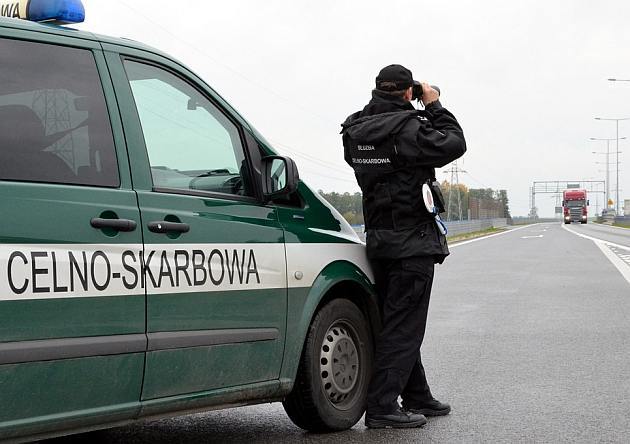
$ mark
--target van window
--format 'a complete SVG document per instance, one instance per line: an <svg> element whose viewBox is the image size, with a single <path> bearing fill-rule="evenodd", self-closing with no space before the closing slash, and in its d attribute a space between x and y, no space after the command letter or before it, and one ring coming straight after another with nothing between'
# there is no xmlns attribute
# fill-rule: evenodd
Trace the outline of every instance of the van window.
<svg viewBox="0 0 630 444"><path fill-rule="evenodd" d="M92 51L47 44L6 39L0 39L0 180L39 182L115 187L120 185L112 133L103 92Z"/></svg>
<svg viewBox="0 0 630 444"><path fill-rule="evenodd" d="M154 186L157 190L164 189L192 190L237 195L251 195L249 176L240 135L237 126L207 98L189 84L169 71L155 66L127 60L125 66L138 111L148 153Z"/></svg>

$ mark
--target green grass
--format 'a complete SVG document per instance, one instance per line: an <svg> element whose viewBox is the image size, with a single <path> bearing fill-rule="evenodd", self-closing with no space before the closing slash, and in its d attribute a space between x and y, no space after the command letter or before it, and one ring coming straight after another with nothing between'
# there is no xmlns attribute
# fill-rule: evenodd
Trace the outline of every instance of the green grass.
<svg viewBox="0 0 630 444"><path fill-rule="evenodd" d="M611 225L614 226L624 228L629 228L630 230L630 223L626 222L615 222ZM599 221L595 220L592 222L596 223L601 224L603 225L603 221Z"/></svg>
<svg viewBox="0 0 630 444"><path fill-rule="evenodd" d="M493 227L485 230L468 233L452 236L447 237L449 243L452 243L472 239L486 236L492 234L507 230L504 228L497 228Z"/></svg>

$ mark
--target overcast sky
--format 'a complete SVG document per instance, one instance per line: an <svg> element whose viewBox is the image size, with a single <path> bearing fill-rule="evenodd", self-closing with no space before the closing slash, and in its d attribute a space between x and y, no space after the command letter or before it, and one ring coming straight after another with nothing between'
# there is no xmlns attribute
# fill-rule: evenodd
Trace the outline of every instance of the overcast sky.
<svg viewBox="0 0 630 444"><path fill-rule="evenodd" d="M534 180L604 180L605 156L590 153L605 150L605 142L591 142L588 137L615 137L615 122L596 121L594 117L630 117L630 82L607 82L610 77L630 79L630 2L573 0L512 2L503 0L451 1L289 1L83 0L87 18L81 29L138 40L161 49L188 65L229 101L281 152L296 159L301 177L314 188L329 191L358 191L351 169L344 164L339 125L347 115L363 107L369 99L376 74L385 64L400 63L412 70L415 78L441 86L443 105L453 112L464 128L469 151L459 163L467 173L460 174L460 181L468 186L507 189L513 216L528 214L529 188ZM620 193L630 199L630 142L621 140ZM540 195L537 200L540 215L552 215L555 199ZM620 136L630 136L630 121L620 123ZM437 174L439 179L449 178L443 168ZM593 211L596 196L590 197ZM615 169L611 175L614 189Z"/></svg>

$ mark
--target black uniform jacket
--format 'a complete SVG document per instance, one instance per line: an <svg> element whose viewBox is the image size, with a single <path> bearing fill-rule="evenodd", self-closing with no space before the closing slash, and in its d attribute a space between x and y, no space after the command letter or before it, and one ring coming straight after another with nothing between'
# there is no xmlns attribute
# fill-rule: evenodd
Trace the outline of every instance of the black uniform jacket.
<svg viewBox="0 0 630 444"><path fill-rule="evenodd" d="M416 256L433 256L440 264L449 253L445 237L439 232L433 215L426 210L421 191L423 184L435 180L435 168L442 167L463 155L466 149L463 131L454 116L437 101L430 104L423 110L416 110L411 103L400 98L374 90L372 99L364 109L349 116L342 125L342 130L346 161L355 171L355 175L363 193L363 205L366 228L368 257L375 259L392 259Z"/></svg>

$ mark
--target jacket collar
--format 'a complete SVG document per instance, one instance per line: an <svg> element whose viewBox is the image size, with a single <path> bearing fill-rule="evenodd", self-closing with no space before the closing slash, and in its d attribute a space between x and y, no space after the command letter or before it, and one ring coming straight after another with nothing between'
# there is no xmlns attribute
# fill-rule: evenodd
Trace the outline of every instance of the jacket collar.
<svg viewBox="0 0 630 444"><path fill-rule="evenodd" d="M371 115L392 112L410 110L416 110L411 103L399 97L394 96L375 89L372 92L372 98L369 103L365 107L361 113L361 116Z"/></svg>

